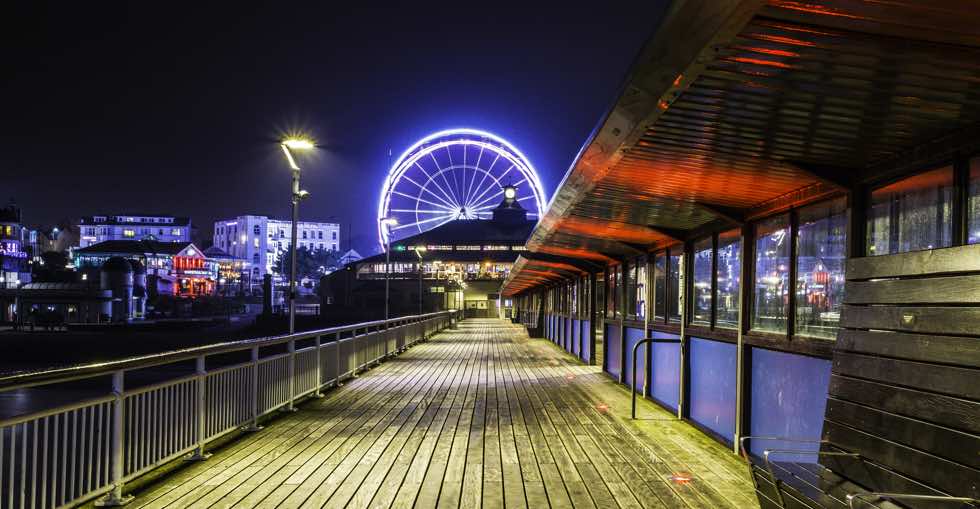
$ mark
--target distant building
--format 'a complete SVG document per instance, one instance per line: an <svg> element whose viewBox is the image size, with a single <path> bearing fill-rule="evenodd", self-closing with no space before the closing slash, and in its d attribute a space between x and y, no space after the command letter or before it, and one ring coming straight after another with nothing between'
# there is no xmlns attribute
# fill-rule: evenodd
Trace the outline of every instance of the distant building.
<svg viewBox="0 0 980 509"><path fill-rule="evenodd" d="M21 210L15 205L11 205L0 209L0 288L15 288L21 284L31 282L31 272L29 260L29 231L21 224Z"/></svg>
<svg viewBox="0 0 980 509"><path fill-rule="evenodd" d="M101 242L117 240L153 240L161 242L190 242L192 233L191 221L188 217L154 214L107 214L82 217L79 223L79 247L84 248Z"/></svg>
<svg viewBox="0 0 980 509"><path fill-rule="evenodd" d="M291 221L272 219L265 216L246 215L214 222L213 245L233 256L244 260L252 282L259 285L264 274L276 274L276 262L281 253L288 252L291 242ZM322 250L338 251L340 246L340 224L335 223L300 221L298 225L298 246L314 250Z"/></svg>
<svg viewBox="0 0 980 509"><path fill-rule="evenodd" d="M160 294L184 297L214 295L219 277L219 261L209 259L192 242L163 242L151 240L115 240L100 243L76 250L74 254L74 263L83 280L92 279L108 260L118 257L140 263L145 270L147 283L148 299Z"/></svg>
<svg viewBox="0 0 980 509"><path fill-rule="evenodd" d="M525 252L525 244L535 224L535 220L528 220L525 211L515 199L504 199L493 211L492 219L460 219L448 222L425 232L392 242L390 256L390 317L419 313L420 307L426 312L448 309L464 309L467 317L488 317L505 316L507 303L499 298L500 289L518 256ZM354 320L377 319L384 310L386 267L386 255L382 253L349 263L342 269L321 278L320 290L322 310Z"/></svg>
<svg viewBox="0 0 980 509"><path fill-rule="evenodd" d="M221 295L233 295L244 291L250 284L250 272L246 266L245 261L239 258L233 256L216 246L211 246L203 252L207 259L216 264L218 269L217 293Z"/></svg>

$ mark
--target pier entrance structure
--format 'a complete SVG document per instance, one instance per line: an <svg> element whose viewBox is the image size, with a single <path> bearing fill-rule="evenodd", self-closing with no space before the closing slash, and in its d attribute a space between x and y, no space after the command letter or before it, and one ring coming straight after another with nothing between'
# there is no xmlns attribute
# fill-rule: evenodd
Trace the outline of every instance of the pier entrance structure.
<svg viewBox="0 0 980 509"><path fill-rule="evenodd" d="M504 295L514 297L521 323L640 393L748 459L762 507L959 507L980 497L980 398L976 383L980 361L980 111L977 107L980 47L980 14L970 2L730 1L679 1L638 57L621 94L574 161L505 284Z"/></svg>

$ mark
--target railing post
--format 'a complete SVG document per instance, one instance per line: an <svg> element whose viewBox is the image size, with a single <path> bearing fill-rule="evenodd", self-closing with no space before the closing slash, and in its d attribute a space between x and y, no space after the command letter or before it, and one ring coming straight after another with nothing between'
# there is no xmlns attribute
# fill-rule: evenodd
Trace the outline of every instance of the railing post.
<svg viewBox="0 0 980 509"><path fill-rule="evenodd" d="M321 390L322 386L322 375L321 336L317 335L315 338L315 354L316 370L315 368L316 377L314 397L321 398L323 395Z"/></svg>
<svg viewBox="0 0 980 509"><path fill-rule="evenodd" d="M341 332L339 331L335 333L335 342L336 364L336 371L335 386L340 387L343 385L341 381L341 377L342 373L341 368Z"/></svg>
<svg viewBox="0 0 980 509"><path fill-rule="evenodd" d="M191 461L196 461L208 459L212 455L204 452L206 436L206 373L205 356L201 355L196 358L196 419L197 423L196 430L197 446L193 453L185 459Z"/></svg>
<svg viewBox="0 0 980 509"><path fill-rule="evenodd" d="M251 392L251 399L250 404L251 408L252 420L251 424L244 431L258 431L263 428L258 424L259 414L259 346L251 347L251 382L250 386Z"/></svg>
<svg viewBox="0 0 980 509"><path fill-rule="evenodd" d="M111 491L102 499L96 502L95 506L104 507L115 507L122 506L133 500L132 496L123 496L124 458L124 428L125 416L124 371L115 371L112 376L112 391L114 396L112 416L111 465L110 473L112 486Z"/></svg>
<svg viewBox="0 0 980 509"><path fill-rule="evenodd" d="M295 350L295 339L290 339L287 344L288 356L287 368L288 386L288 402L285 411L290 412L297 411L294 405L295 399L295 361L296 357Z"/></svg>

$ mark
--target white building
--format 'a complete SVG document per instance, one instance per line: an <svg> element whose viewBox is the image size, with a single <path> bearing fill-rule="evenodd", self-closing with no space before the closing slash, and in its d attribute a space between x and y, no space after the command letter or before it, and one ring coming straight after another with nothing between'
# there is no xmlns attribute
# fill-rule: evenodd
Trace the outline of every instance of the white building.
<svg viewBox="0 0 980 509"><path fill-rule="evenodd" d="M291 221L272 219L265 216L246 215L230 219L214 222L213 244L234 257L244 259L251 274L251 279L254 283L264 274L275 274L274 267L279 256L290 249L291 237ZM334 223L300 221L298 225L298 246L314 250L322 249L336 251L340 248L340 224Z"/></svg>
<svg viewBox="0 0 980 509"><path fill-rule="evenodd" d="M183 217L164 215L140 214L107 214L82 217L79 223L79 247L84 248L101 242L113 240L134 240L151 239L163 242L191 242L191 220L187 217Z"/></svg>

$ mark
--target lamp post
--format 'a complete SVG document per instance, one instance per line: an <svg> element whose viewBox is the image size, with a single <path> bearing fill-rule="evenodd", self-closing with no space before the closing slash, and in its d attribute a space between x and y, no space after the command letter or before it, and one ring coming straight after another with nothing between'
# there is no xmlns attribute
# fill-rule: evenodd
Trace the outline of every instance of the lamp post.
<svg viewBox="0 0 980 509"><path fill-rule="evenodd" d="M387 321L389 318L390 296L390 239L392 227L398 224L397 219L388 217L381 220L382 226L386 228L387 235L386 236L385 252L386 256L385 260L385 313L384 311L385 326L387 329Z"/></svg>
<svg viewBox="0 0 980 509"><path fill-rule="evenodd" d="M289 287L289 334L295 333L295 308L296 286L297 244L297 230L299 202L309 196L308 191L300 190L300 170L293 157L291 150L312 150L315 146L311 141L297 138L284 139L280 144L292 172L292 195L291 199L292 207L291 238L290 252L291 260Z"/></svg>

